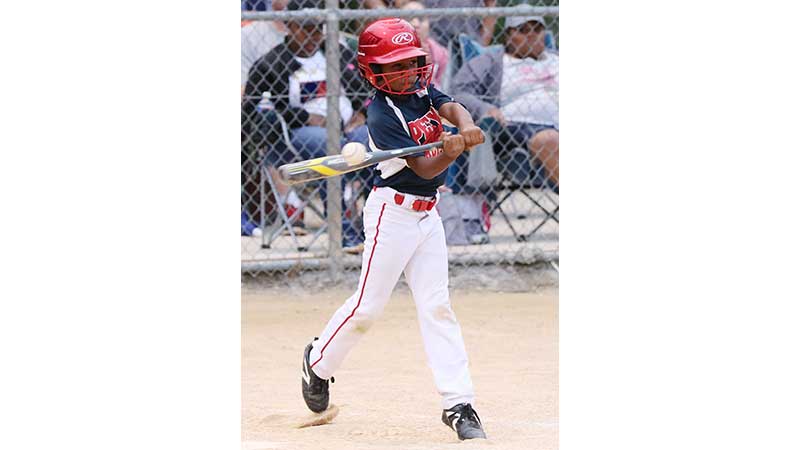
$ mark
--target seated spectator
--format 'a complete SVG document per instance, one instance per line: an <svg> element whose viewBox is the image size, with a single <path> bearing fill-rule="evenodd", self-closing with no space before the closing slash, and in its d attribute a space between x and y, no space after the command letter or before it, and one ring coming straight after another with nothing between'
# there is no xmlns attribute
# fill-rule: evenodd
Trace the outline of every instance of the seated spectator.
<svg viewBox="0 0 800 450"><path fill-rule="evenodd" d="M243 11L260 11L281 10L285 9L288 0L242 0L241 4Z"/></svg>
<svg viewBox="0 0 800 450"><path fill-rule="evenodd" d="M249 71L255 62L285 39L286 31L284 24L276 21L267 21L260 20L256 21L242 21L241 26L241 90L243 95Z"/></svg>
<svg viewBox="0 0 800 450"><path fill-rule="evenodd" d="M367 9L394 8L400 8L410 0L360 0L357 2Z"/></svg>
<svg viewBox="0 0 800 450"><path fill-rule="evenodd" d="M242 105L242 127L243 139L252 146L266 151L265 157L268 169L276 176L276 166L299 159L308 159L327 155L326 108L326 70L323 50L324 36L322 19L303 19L286 23L288 33L285 40L255 62L248 75ZM342 144L348 141L355 141L367 144L368 138L363 104L368 95L368 89L359 76L354 52L340 43L341 91L339 107L345 139ZM318 0L289 0L287 10L314 9L323 9L325 4ZM280 115L288 126L291 144L301 154L295 157L283 142L280 125L275 114ZM346 239L345 246L357 243L350 226L346 222L343 226L343 234ZM288 186L278 185L279 194L284 201L290 197ZM326 196L323 183L323 201ZM370 171L365 171L365 180Z"/></svg>
<svg viewBox="0 0 800 450"><path fill-rule="evenodd" d="M462 33L476 39L484 45L490 45L493 35L496 21L496 17L485 17L445 16L431 20L430 28L435 39L446 47L451 41L456 45L458 35ZM425 0L425 7L430 8L494 7L496 7L496 0Z"/></svg>
<svg viewBox="0 0 800 450"><path fill-rule="evenodd" d="M433 73L431 81L437 88L441 88L443 79L450 56L448 50L430 36L430 20L426 17L415 17L408 20L416 30L421 42L423 51L428 54L426 63L433 64ZM407 10L424 10L425 6L420 2L412 0L404 4L400 9Z"/></svg>
<svg viewBox="0 0 800 450"><path fill-rule="evenodd" d="M471 113L476 123L484 118L493 118L503 127L495 137L498 157L506 157L513 148L527 149L535 160L533 166L543 166L552 188L558 189L558 162L559 140L558 125L559 60L557 54L545 48L545 25L542 16L513 16L506 19L503 34L505 52L487 52L468 61L455 75L452 84L452 90L457 100L464 104Z"/></svg>
<svg viewBox="0 0 800 450"><path fill-rule="evenodd" d="M243 11L267 11L271 9L271 0L241 0L241 6Z"/></svg>
<svg viewBox="0 0 800 450"><path fill-rule="evenodd" d="M278 21L248 20L241 20L241 94L243 95L249 71L255 61L285 39L286 29L283 23ZM242 235L253 236L259 236L262 230L256 225L258 218L260 206L257 197L261 181L260 173L255 165L256 161L250 159L253 155L247 152L243 145L242 152ZM285 9L287 0L242 0L242 11L257 11L280 10Z"/></svg>

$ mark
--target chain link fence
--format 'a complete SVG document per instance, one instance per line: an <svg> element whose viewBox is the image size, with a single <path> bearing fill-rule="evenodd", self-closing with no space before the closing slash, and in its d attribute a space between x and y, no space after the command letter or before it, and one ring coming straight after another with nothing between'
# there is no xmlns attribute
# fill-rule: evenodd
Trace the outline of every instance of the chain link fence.
<svg viewBox="0 0 800 450"><path fill-rule="evenodd" d="M366 24L380 17L403 17L414 25L434 66L433 85L462 103L486 134L488 143L462 155L448 170L437 206L445 227L451 266L460 268L523 265L547 263L557 267L559 249L558 116L558 3L543 1L520 5L493 1L397 1L387 5L381 0L339 3L334 0L275 0L243 3L242 24L241 193L241 253L243 274L295 274L321 270L334 277L359 270L363 245L362 208L377 172L371 167L338 177L292 186L281 184L276 169L282 164L338 153L346 142L369 144L364 112L373 90L359 75L356 59L357 35Z"/></svg>

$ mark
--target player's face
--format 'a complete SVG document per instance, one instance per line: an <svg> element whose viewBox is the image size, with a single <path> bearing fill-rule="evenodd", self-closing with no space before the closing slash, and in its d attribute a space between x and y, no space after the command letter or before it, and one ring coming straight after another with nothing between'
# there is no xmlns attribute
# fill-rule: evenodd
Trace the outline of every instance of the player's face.
<svg viewBox="0 0 800 450"><path fill-rule="evenodd" d="M396 92L404 92L413 86L416 81L418 74L414 72L409 72L406 74L387 75L389 87ZM381 65L381 73L386 74L396 72L409 71L418 67L417 58L416 57Z"/></svg>
<svg viewBox="0 0 800 450"><path fill-rule="evenodd" d="M287 25L291 34L290 46L291 50L295 52L298 56L305 57L311 56L319 49L323 39L324 39L323 24L302 24L295 22L288 22Z"/></svg>
<svg viewBox="0 0 800 450"><path fill-rule="evenodd" d="M544 41L545 35L543 25L537 22L528 22L515 28L509 30L507 45L512 55L518 58L522 58L531 57L536 58L544 51L545 47Z"/></svg>

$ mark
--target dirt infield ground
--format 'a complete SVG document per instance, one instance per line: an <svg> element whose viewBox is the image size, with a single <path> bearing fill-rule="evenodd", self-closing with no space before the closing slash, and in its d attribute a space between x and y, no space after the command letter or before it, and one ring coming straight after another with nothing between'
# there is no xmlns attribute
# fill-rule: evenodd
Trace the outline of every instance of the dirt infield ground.
<svg viewBox="0 0 800 450"><path fill-rule="evenodd" d="M332 402L340 407L340 413L331 424L296 430L294 424L310 416L300 395L300 366L303 348L321 329L350 292L340 290L299 297L288 297L285 291L242 292L242 449L320 450L373 449L424 450L468 447L498 450L532 448L543 450L558 448L558 307L557 288L534 293L451 292L453 306L462 327L476 393L476 406L489 440L459 442L454 432L441 423L439 399L425 358L410 292L396 292L381 317L352 352L335 375L336 381L331 387Z"/></svg>

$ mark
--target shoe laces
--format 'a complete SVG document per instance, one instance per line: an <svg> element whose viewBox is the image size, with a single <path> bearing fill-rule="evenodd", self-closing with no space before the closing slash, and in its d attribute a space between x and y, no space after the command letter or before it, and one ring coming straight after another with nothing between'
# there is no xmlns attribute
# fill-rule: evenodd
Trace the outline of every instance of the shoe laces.
<svg viewBox="0 0 800 450"><path fill-rule="evenodd" d="M480 419L476 411L472 407L468 402L461 407L456 410L460 415L457 424L460 422L466 421L478 427L482 426L481 425Z"/></svg>

